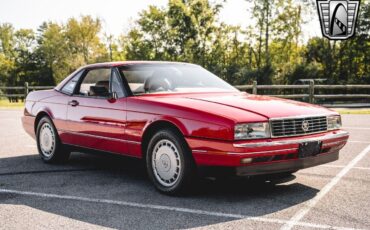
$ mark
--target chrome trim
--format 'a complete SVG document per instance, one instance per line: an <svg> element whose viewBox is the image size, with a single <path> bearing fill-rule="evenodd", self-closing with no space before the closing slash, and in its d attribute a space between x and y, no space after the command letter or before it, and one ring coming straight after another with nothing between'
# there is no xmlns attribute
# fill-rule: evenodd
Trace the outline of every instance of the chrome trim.
<svg viewBox="0 0 370 230"><path fill-rule="evenodd" d="M274 150L264 151L248 152L225 152L224 156L225 155L247 155L251 154L268 153L272 153L288 151L294 150L298 150L298 148L289 148L287 149ZM211 154L212 152L213 151L201 150L191 150L194 152L201 153L205 153L205 154L210 152Z"/></svg>
<svg viewBox="0 0 370 230"><path fill-rule="evenodd" d="M335 115L330 115L326 114L328 115L303 115L299 116L283 117L271 118L269 119L270 133L271 138L276 138L293 137L297 137L307 135L323 133L329 131L335 130L336 129L329 130L328 127L328 116L333 116ZM326 117L326 119L327 129L325 130L313 132L306 133L300 134L295 134L279 136L275 136L273 135L272 124L273 121L277 121L289 119L293 119L291 120L298 119L315 118L319 118L317 117Z"/></svg>
<svg viewBox="0 0 370 230"><path fill-rule="evenodd" d="M192 152L201 153L206 153L209 151L205 150L192 150Z"/></svg>
<svg viewBox="0 0 370 230"><path fill-rule="evenodd" d="M306 133L300 134L295 134L289 135L279 136L275 136L271 134L271 138L278 138L293 137L300 137L306 135L316 134L323 133L329 131L334 131L332 130L327 130L329 129L321 131L313 132ZM271 132L272 134L272 130L270 130Z"/></svg>
<svg viewBox="0 0 370 230"><path fill-rule="evenodd" d="M281 152L294 150L298 150L298 146L297 148L291 148L275 150L262 151L250 152L239 152L241 153L235 152L227 152L228 155L244 155L251 154L268 153L276 153ZM346 140L343 140L339 141L331 142L323 144L323 147L329 147L333 145L335 146L336 145L341 144L346 142ZM192 150L192 152L202 153L206 153L211 152L213 151L201 150ZM338 147L334 147L332 148L336 148Z"/></svg>
<svg viewBox="0 0 370 230"><path fill-rule="evenodd" d="M335 115L333 114L322 114L318 115L304 115L296 116L282 117L278 117L268 119L270 120L275 120L290 119L301 119L315 117L320 117L324 116L326 117L334 115L333 116Z"/></svg>
<svg viewBox="0 0 370 230"><path fill-rule="evenodd" d="M326 136L308 138L291 140L277 141L268 142L254 143L234 144L233 145L234 147L239 148L243 148L262 147L275 146L291 144L298 144L303 142L312 141L316 141L320 140L321 141L338 138L345 137L349 136L349 133L345 131L341 131L343 132L338 134L324 135Z"/></svg>
<svg viewBox="0 0 370 230"><path fill-rule="evenodd" d="M76 132L63 130L61 129L56 130L61 132L68 133L81 136L91 137L101 139L115 141L120 142L124 142L129 143L136 144L140 145L141 143L142 142L133 141L122 139L120 139L108 137L99 136L90 134Z"/></svg>
<svg viewBox="0 0 370 230"><path fill-rule="evenodd" d="M323 147L334 145L336 145L340 144L344 142L346 142L346 140L343 140L339 141L331 142L323 144Z"/></svg>
<svg viewBox="0 0 370 230"><path fill-rule="evenodd" d="M226 154L231 155L246 155L253 154L268 153L276 153L281 152L294 150L298 150L298 148L290 148L286 149L274 150L265 151L249 152L244 152L240 153L234 152L229 152Z"/></svg>

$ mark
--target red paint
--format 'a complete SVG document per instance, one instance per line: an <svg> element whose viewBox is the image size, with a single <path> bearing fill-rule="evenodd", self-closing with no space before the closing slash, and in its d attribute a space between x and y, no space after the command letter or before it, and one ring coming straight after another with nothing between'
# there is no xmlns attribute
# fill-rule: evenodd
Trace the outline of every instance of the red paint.
<svg viewBox="0 0 370 230"><path fill-rule="evenodd" d="M62 87L73 75L67 78L53 90L32 92L27 97L24 116L22 120L25 131L35 137L35 118L41 113L47 114L53 121L63 143L101 150L141 158L142 156L141 145L142 137L147 128L156 122L165 121L174 125L181 131L193 153L193 157L198 165L228 166L240 166L240 159L248 157L257 157L275 155L297 154L299 144L287 144L275 146L246 147L235 147L234 144L249 143L270 143L289 140L298 140L306 138L327 138L322 142L328 150L327 154L343 147L349 136L343 131L334 131L306 136L248 141L234 141L234 126L238 123L267 121L271 118L307 115L330 115L338 113L319 106L293 101L262 96L256 96L244 93L186 93L156 94L126 97L117 100L97 99L75 96L70 96L59 92ZM107 67L112 67L124 65L134 65L141 62L117 62L91 65L84 68ZM67 104L73 100L77 100L80 104L75 107ZM330 138L335 133L343 135L339 138ZM281 160L287 160L285 156Z"/></svg>

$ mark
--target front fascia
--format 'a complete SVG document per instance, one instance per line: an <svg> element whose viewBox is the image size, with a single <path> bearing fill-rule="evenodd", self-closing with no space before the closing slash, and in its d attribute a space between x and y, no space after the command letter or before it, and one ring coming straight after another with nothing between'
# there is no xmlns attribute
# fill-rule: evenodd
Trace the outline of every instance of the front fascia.
<svg viewBox="0 0 370 230"><path fill-rule="evenodd" d="M299 144L303 142L312 141L322 141L322 154L328 154L339 151L346 143L349 136L347 131L338 130L322 133L295 137L267 139L263 140L241 141L234 142L209 140L196 138L186 138L196 162L200 166L216 166L233 167L260 164L273 163L288 160L293 160L297 159ZM264 157L272 157L279 156L276 161L256 162L248 164L242 164L241 160L245 158L261 159Z"/></svg>

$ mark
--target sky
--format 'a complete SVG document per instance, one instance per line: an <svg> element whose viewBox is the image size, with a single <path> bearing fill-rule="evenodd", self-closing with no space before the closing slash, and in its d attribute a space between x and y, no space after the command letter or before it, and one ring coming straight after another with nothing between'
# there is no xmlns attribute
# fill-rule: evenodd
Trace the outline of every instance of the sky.
<svg viewBox="0 0 370 230"><path fill-rule="evenodd" d="M138 18L138 13L146 8L150 5L165 6L169 0L107 0L104 1L98 0L17 0L0 0L0 23L9 22L17 29L22 28L28 28L36 30L44 21L51 21L61 23L66 22L68 18L75 17L82 15L88 15L97 16L103 20L104 31L108 34L118 35L128 31L134 20ZM220 21L233 25L240 25L244 27L248 26L251 22L250 17L247 11L249 2L243 0L228 0L221 11L220 16ZM321 36L321 32L318 17L316 17L304 26L304 40L311 36Z"/></svg>

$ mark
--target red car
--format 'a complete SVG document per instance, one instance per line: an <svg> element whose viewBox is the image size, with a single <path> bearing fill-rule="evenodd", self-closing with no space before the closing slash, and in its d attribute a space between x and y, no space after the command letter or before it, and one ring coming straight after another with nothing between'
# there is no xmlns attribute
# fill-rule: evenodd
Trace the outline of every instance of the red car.
<svg viewBox="0 0 370 230"><path fill-rule="evenodd" d="M77 147L125 155L143 159L146 163L148 173L156 188L162 192L169 194L177 193L190 186L200 169L234 174L238 176L271 175L286 175L301 169L338 160L339 150L346 144L349 134L341 129L341 118L338 113L316 105L269 97L252 95L239 91L227 83L201 67L193 64L166 62L116 62L90 65L78 69L52 90L32 92L27 96L22 122L25 130L36 139L39 153L43 161L53 163L67 160L73 147Z"/></svg>

